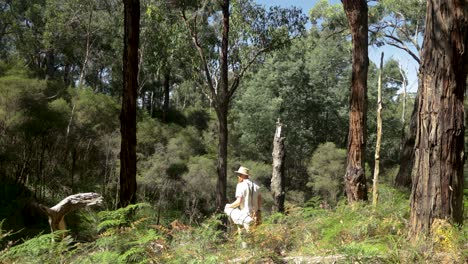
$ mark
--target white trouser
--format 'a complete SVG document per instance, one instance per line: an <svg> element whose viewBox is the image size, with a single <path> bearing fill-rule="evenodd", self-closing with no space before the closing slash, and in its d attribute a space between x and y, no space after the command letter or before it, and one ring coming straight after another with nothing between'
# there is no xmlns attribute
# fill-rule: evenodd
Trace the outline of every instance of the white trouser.
<svg viewBox="0 0 468 264"><path fill-rule="evenodd" d="M250 225L250 224L253 220L249 214L247 212L239 210L238 208L231 208L225 207L224 211L232 220L235 224L244 226L244 228L248 229Z"/></svg>

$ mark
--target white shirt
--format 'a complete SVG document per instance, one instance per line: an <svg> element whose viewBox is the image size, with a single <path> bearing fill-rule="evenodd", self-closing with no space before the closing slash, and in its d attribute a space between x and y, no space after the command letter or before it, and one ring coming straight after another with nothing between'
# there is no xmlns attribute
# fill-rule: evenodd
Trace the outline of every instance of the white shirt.
<svg viewBox="0 0 468 264"><path fill-rule="evenodd" d="M260 186L259 186L248 179L244 179L242 182L237 184L236 189L236 195L235 193L236 198L243 197L242 201L240 205L240 210L247 213L254 212L258 210L258 199L260 192L259 193ZM252 192L253 189L253 194Z"/></svg>

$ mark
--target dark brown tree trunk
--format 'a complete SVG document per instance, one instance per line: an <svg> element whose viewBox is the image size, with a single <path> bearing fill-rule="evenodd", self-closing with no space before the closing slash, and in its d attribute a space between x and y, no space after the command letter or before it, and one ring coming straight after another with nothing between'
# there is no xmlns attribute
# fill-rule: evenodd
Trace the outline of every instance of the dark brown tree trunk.
<svg viewBox="0 0 468 264"><path fill-rule="evenodd" d="M419 95L421 89L418 89L417 95L415 101L411 117L409 131L405 136L403 140L404 143L400 152L400 165L398 173L395 179L394 185L397 187L410 188L412 182L411 175L414 162L414 145L416 136L417 122L418 105ZM422 80L419 81L421 84Z"/></svg>
<svg viewBox="0 0 468 264"><path fill-rule="evenodd" d="M464 107L463 103L468 69L468 52L467 48L468 40L468 4L466 0L451 0L443 1L429 0L427 4L426 21L426 27L420 71L422 76L422 82L418 108L417 131L415 145L415 154L411 201L410 226L410 234L430 233L432 223L437 219L449 220L459 224L463 224L463 174L464 152Z"/></svg>
<svg viewBox="0 0 468 264"><path fill-rule="evenodd" d="M345 188L347 196L349 202L367 200L367 187L364 167L365 163L364 159L365 155L366 133L367 97L368 50L368 9L366 0L343 0L343 5L349 24L351 30L353 47L352 56L352 78L350 100L350 109L348 141L347 167L345 177Z"/></svg>
<svg viewBox="0 0 468 264"><path fill-rule="evenodd" d="M227 117L228 111L227 106L223 109L217 110L218 124L219 133L218 150L217 172L218 176L216 194L217 211L221 213L224 208L224 206L227 202L226 190L227 188L227 154L228 138Z"/></svg>
<svg viewBox="0 0 468 264"><path fill-rule="evenodd" d="M274 200L275 206L274 211L284 213L284 206L285 194L284 190L285 186L284 171L284 164L285 152L284 143L285 137L282 137L282 125L279 119L276 125L276 130L273 142L273 150L272 154L273 162L273 169L271 181L271 192Z"/></svg>
<svg viewBox="0 0 468 264"><path fill-rule="evenodd" d="M168 115L169 111L169 106L170 88L170 73L168 72L164 74L163 86L164 90L163 110L163 122L167 122Z"/></svg>
<svg viewBox="0 0 468 264"><path fill-rule="evenodd" d="M217 188L217 211L222 212L227 201L226 195L227 179L227 158L228 136L227 118L230 98L229 94L228 77L228 50L229 28L229 12L230 0L223 0L221 7L222 9L223 23L220 64L220 79L218 93L215 98L215 106L218 119L219 131L218 159L217 166L218 179Z"/></svg>
<svg viewBox="0 0 468 264"><path fill-rule="evenodd" d="M136 180L136 109L138 82L137 80L138 70L139 23L140 17L140 5L139 0L124 0L124 43L123 66L123 83L122 108L120 116L121 128L121 147L120 158L121 162L120 167L120 186L119 207L123 207L136 202L136 191L137 187Z"/></svg>

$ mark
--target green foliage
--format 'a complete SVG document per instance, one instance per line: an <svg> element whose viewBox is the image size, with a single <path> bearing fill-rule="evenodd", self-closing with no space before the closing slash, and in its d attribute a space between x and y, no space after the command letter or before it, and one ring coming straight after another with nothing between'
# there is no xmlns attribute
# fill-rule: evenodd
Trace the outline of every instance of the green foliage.
<svg viewBox="0 0 468 264"><path fill-rule="evenodd" d="M303 34L305 30L304 26L308 18L302 13L300 9L295 7L285 8L278 6L271 6L268 10L251 0L232 1L232 9L230 31L230 36L232 43L231 59L241 62L251 60L256 52L262 49L274 50L291 44L291 40Z"/></svg>
<svg viewBox="0 0 468 264"><path fill-rule="evenodd" d="M86 254L82 259L86 263L110 263L114 262L121 263L145 263L155 256L159 254L156 250L160 244L158 243L164 243L164 232L153 228L151 224L155 220L154 213L150 205L141 203L132 205L113 211L104 211L97 213L100 221L97 227L100 231L99 238L91 244L92 253L81 251Z"/></svg>
<svg viewBox="0 0 468 264"><path fill-rule="evenodd" d="M310 19L313 25L316 26L321 25L322 28L330 29L332 31L338 31L348 26L348 22L342 6L341 4L330 5L328 0L320 0L309 12Z"/></svg>
<svg viewBox="0 0 468 264"><path fill-rule="evenodd" d="M315 191L321 195L327 202L333 206L335 206L343 189L343 171L345 170L346 154L346 149L337 149L334 143L328 142L318 146L313 155L310 161L308 168L310 179L308 186L313 187Z"/></svg>
<svg viewBox="0 0 468 264"><path fill-rule="evenodd" d="M190 158L187 165L188 167L188 171L182 175L185 185L185 210L188 214L189 220L191 222L200 222L206 214L215 210L215 203L213 202L216 199L214 190L216 189L216 171L215 160L207 156L198 156Z"/></svg>
<svg viewBox="0 0 468 264"><path fill-rule="evenodd" d="M98 226L99 231L104 231L110 228L115 228L129 225L133 219L135 211L141 209L150 207L150 204L140 203L138 204L132 204L124 208L120 208L114 211L102 211L98 213L98 217L102 220Z"/></svg>
<svg viewBox="0 0 468 264"><path fill-rule="evenodd" d="M112 133L119 127L119 123L118 116L120 111L120 107L117 101L108 95L96 93L89 89L81 89L77 90L70 90L69 92L74 96L73 105L75 108L75 123L73 123L77 129L84 130L88 130L87 132L93 132L97 134Z"/></svg>
<svg viewBox="0 0 468 264"><path fill-rule="evenodd" d="M64 231L57 232L38 236L34 238L27 240L23 243L7 249L7 251L0 255L0 261L28 263L60 263L66 259L67 255L66 250L70 249L73 239L69 236L64 237L61 241L54 241L55 238L62 236L66 233Z"/></svg>

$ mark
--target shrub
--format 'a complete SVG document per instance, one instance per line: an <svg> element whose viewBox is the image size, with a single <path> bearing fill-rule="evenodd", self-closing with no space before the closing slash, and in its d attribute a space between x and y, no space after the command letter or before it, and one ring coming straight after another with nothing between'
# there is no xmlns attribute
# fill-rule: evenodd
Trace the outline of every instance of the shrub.
<svg viewBox="0 0 468 264"><path fill-rule="evenodd" d="M343 172L345 167L346 155L346 150L342 149L337 149L334 143L328 142L318 146L311 158L308 168L308 172L310 176L309 182L307 185L314 188L323 198L327 202L332 205L336 205L340 194L343 189Z"/></svg>

